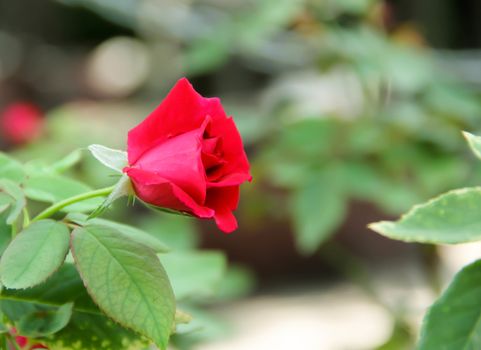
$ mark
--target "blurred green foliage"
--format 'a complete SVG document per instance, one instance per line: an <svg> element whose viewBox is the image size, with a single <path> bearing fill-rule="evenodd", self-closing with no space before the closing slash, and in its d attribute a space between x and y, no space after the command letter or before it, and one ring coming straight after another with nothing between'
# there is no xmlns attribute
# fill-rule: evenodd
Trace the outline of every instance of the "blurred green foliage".
<svg viewBox="0 0 481 350"><path fill-rule="evenodd" d="M441 54L429 48L416 28L408 25L391 28L386 2L371 0L194 0L189 1L163 0L57 0L60 4L88 9L103 18L133 31L136 40L145 45L151 62L149 73L142 85L121 101L67 104L49 112L46 139L16 152L23 159L49 157L56 160L75 149L95 142L118 148L125 148L125 132L149 112L175 79L182 75L198 79L210 95L220 95L228 113L234 115L250 154L254 175L254 183L245 189L240 210L240 227L269 224L274 220L290 220L301 252L311 254L336 231L349 213L349 203L356 199L373 203L387 214L399 214L415 204L447 190L480 181L481 168L467 156L460 130L481 130L481 101L479 92L459 79L441 64ZM191 222L178 218L145 216L128 220L157 235L181 255L189 252L196 256L197 239ZM85 159L71 171L94 188L108 183L111 174L93 160ZM234 295L236 290L249 291L253 279L242 270L228 270L233 272L222 280L229 280L237 287L222 285L219 294ZM185 309L198 311L198 301L187 300ZM178 335L175 342L187 346L196 336L184 340ZM221 262L211 271L214 276L223 268ZM121 216L120 210L108 215Z"/></svg>
<svg viewBox="0 0 481 350"><path fill-rule="evenodd" d="M348 203L354 199L372 202L390 214L398 214L417 202L466 182L475 181L480 170L463 158L464 148L459 131L480 129L481 102L477 92L449 73L439 63L437 54L425 46L422 36L412 27L389 30L389 6L382 1L325 1L313 0L211 1L199 0L184 2L161 0L128 1L62 0L62 4L84 7L117 24L131 29L150 50L152 71L138 97L158 96L159 86L165 89L169 83L151 81L164 75L170 80L182 74L213 78L229 113L235 115L248 147L253 150L252 160L255 178L255 190L246 192L245 204L260 191L270 193L276 198L282 193L285 205L271 207L270 200L264 200L266 207L256 211L267 213L285 212L291 217L300 251L310 254L336 230L348 213ZM54 154L57 144L83 146L90 140L100 140L108 132L111 146L121 148L133 114L140 120L147 112L135 98L122 113L119 106L94 107L73 105L57 109L49 119L50 141L30 148L29 153ZM78 113L83 107L103 116L102 120ZM85 163L82 176L89 176L93 170ZM113 131L110 125L114 121L122 126ZM256 84L257 74L262 74L261 84ZM102 177L91 176L92 181ZM94 131L89 123L95 123Z"/></svg>

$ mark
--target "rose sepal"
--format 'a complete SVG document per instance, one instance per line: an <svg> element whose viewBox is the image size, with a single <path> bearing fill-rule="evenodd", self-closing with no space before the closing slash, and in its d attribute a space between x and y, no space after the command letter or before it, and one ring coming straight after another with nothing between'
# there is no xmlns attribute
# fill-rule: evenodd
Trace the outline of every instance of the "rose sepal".
<svg viewBox="0 0 481 350"><path fill-rule="evenodd" d="M88 218L90 219L98 216L102 214L106 210L118 199L125 196L133 197L135 194L130 180L128 176L124 174L122 176L114 187L112 191L101 205L90 214Z"/></svg>
<svg viewBox="0 0 481 350"><path fill-rule="evenodd" d="M128 165L128 161L127 152L109 148L105 146L97 144L91 144L88 148L92 155L101 163L105 166L121 174L122 175L112 191L101 205L89 215L89 218L93 218L99 216L113 204L113 202L122 197L127 196L134 196L135 194L129 177L123 173L123 169Z"/></svg>

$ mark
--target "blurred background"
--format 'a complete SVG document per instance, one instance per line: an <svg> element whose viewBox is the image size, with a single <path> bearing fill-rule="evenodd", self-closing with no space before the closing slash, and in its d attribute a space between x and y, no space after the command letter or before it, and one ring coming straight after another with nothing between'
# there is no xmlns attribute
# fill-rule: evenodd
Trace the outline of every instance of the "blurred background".
<svg viewBox="0 0 481 350"><path fill-rule="evenodd" d="M211 350L225 349L386 350L412 349L424 311L458 267L480 254L480 245L437 247L404 244L385 239L365 228L370 222L397 217L412 206L447 190L481 183L481 168L467 148L460 131L481 132L481 2L474 0L167 0L0 0L0 149L35 165L57 160L94 142L125 150L126 132L157 106L176 80L185 75L204 96L219 96L241 130L252 167L254 182L243 186L240 206L237 213L240 229L231 235L221 234L212 223L169 216L153 215L138 205L130 216L120 204L107 214L151 231L177 250L164 264L184 277L172 282L183 309L194 314L194 321L173 338L173 348ZM112 183L109 173L86 154L73 170L73 176L95 188Z"/></svg>

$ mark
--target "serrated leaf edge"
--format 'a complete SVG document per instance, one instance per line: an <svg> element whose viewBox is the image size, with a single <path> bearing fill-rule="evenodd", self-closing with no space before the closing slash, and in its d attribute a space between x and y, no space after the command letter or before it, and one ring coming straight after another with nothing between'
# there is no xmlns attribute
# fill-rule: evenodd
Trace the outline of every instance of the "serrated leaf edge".
<svg viewBox="0 0 481 350"><path fill-rule="evenodd" d="M26 287L16 288L8 287L4 284L3 279L0 275L0 280L2 288L5 288L11 290L27 290L37 286L43 283L44 283L58 271L63 265L65 261L65 259L68 254L70 250L71 249L67 249L67 250L64 257L63 258L63 262L56 267L58 268L55 269L43 279L40 281L32 285ZM53 220L47 219L41 221L51 221L55 223L60 223L62 222L57 222ZM19 237L18 236L23 233L21 232L15 237ZM3 256L3 254L1 259L0 257L0 263ZM65 225L67 228L68 230L68 226ZM69 232L70 234L70 229Z"/></svg>
<svg viewBox="0 0 481 350"><path fill-rule="evenodd" d="M481 187L470 187L452 190L444 193L432 198L426 202L414 205L409 211L402 215L401 215L399 219L395 221L382 221L371 223L367 225L368 228L386 237L408 242L428 243L439 244L439 241L434 240L421 237L414 239L401 237L397 234L392 233L389 229L389 227L402 222L404 220L415 214L416 211L433 205L437 201L441 199L442 197L454 194L455 195L461 195L473 191L478 191L481 195ZM443 242L443 244L459 244L471 242L479 241L479 238L473 237L472 239L464 240L461 242Z"/></svg>
<svg viewBox="0 0 481 350"><path fill-rule="evenodd" d="M74 236L79 228L77 228L71 233L70 244L70 249L72 253L74 260L74 264L88 293L94 302L96 304L106 317L110 318L112 321L123 327L132 331L141 336L146 338L155 343L153 339L128 325L125 324L114 317L110 315L110 313L105 310L98 302L94 294L91 290L84 277L82 272L78 267L78 262L74 247L73 246L73 242ZM156 344L158 347L159 345L162 350L166 350L169 342L169 337L167 337L165 345L161 344ZM172 321L175 322L175 313ZM147 249L151 249L143 245L141 245ZM152 251L154 255L158 258L154 251Z"/></svg>

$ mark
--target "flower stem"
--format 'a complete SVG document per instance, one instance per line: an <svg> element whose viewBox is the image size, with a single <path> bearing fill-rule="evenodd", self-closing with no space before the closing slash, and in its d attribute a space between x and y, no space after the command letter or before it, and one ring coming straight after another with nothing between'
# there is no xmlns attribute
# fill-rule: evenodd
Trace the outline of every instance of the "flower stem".
<svg viewBox="0 0 481 350"><path fill-rule="evenodd" d="M108 187L92 191L80 194L81 195L74 196L61 201L47 208L30 221L33 222L50 217L57 212L70 205L79 202L89 199L99 197L106 196L110 194L113 190L115 186Z"/></svg>
<svg viewBox="0 0 481 350"><path fill-rule="evenodd" d="M23 210L23 228L29 226L30 222L30 215L28 210L27 207L24 207Z"/></svg>

